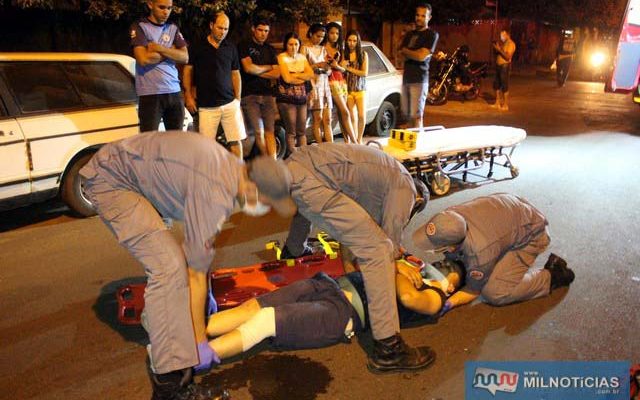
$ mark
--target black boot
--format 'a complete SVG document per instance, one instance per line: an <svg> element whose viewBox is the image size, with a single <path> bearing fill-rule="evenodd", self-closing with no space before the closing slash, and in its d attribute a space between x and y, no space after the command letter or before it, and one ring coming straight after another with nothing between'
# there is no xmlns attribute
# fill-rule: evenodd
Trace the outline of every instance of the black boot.
<svg viewBox="0 0 640 400"><path fill-rule="evenodd" d="M552 253L551 253L544 267L549 270L555 267L559 267L566 268L567 264L565 260L558 256Z"/></svg>
<svg viewBox="0 0 640 400"><path fill-rule="evenodd" d="M292 254L286 245L282 248L280 259L293 259L305 256L311 255L313 254L313 250L310 246L306 245L305 245L302 253L298 255L296 255Z"/></svg>
<svg viewBox="0 0 640 400"><path fill-rule="evenodd" d="M374 346L373 355L369 357L368 368L371 372L380 373L410 371L422 369L430 365L435 359L435 352L427 346L414 348L407 346L399 334L397 334L388 338L380 340L374 340Z"/></svg>
<svg viewBox="0 0 640 400"><path fill-rule="evenodd" d="M225 391L221 394L216 395L209 389L203 387L193 382L193 374L191 367L186 369L164 374L155 374L149 371L153 392L151 400L225 400L230 398L228 392Z"/></svg>
<svg viewBox="0 0 640 400"><path fill-rule="evenodd" d="M553 290L564 286L568 286L574 281L575 277L575 273L571 269L567 267L566 261L554 254L551 254L544 267L545 269L549 270L551 277L551 290Z"/></svg>

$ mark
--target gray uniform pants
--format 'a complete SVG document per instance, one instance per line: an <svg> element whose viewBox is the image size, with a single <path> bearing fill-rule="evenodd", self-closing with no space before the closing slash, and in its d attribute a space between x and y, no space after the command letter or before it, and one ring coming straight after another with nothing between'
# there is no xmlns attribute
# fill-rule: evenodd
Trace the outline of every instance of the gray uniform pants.
<svg viewBox="0 0 640 400"><path fill-rule="evenodd" d="M349 248L358 261L359 267L362 273L367 297L373 337L378 340L395 335L400 329L396 301L394 244L382 226L406 223L414 200L414 194L408 190L394 190L389 192L382 207L375 210L380 222L373 219L371 214L357 202L342 192L326 186L309 174L300 187L291 192L298 205L298 213L294 218L286 244L287 248L294 254L299 254L310 232L312 224L325 231L343 245Z"/></svg>
<svg viewBox="0 0 640 400"><path fill-rule="evenodd" d="M524 247L507 252L497 263L481 293L484 299L492 305L504 305L536 298L546 296L550 293L550 273L545 269L532 269L535 259L549 246L550 240L546 227L542 232L535 237Z"/></svg>
<svg viewBox="0 0 640 400"><path fill-rule="evenodd" d="M161 374L193 366L199 362L190 310L190 296L186 260L181 246L166 228L154 207L142 196L136 192L114 188L98 175L85 181L84 190L104 222L112 231L120 244L124 247L143 265L148 279L145 294L145 312L148 324L147 328L151 344L151 351L155 372Z"/></svg>

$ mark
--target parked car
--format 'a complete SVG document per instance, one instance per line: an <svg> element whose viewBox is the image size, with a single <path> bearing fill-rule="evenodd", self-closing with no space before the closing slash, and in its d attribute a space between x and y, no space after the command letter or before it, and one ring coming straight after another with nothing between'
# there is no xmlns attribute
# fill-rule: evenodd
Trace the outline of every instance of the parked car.
<svg viewBox="0 0 640 400"><path fill-rule="evenodd" d="M125 55L84 53L0 53L0 211L14 208L55 197L59 195L72 211L81 216L94 215L93 208L82 192L78 172L103 144L137 134L139 126L134 78L135 59ZM188 115L185 126L192 120Z"/></svg>

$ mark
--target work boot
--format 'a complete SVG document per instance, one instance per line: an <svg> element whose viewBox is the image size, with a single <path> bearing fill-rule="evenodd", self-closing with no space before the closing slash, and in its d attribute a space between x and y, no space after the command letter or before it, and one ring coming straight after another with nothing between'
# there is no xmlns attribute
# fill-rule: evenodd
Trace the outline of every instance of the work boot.
<svg viewBox="0 0 640 400"><path fill-rule="evenodd" d="M175 371L165 374L155 374L149 371L153 392L151 400L226 400L230 398L229 394L226 390L221 393L216 395L209 389L201 386L193 382L193 373L191 368Z"/></svg>
<svg viewBox="0 0 640 400"><path fill-rule="evenodd" d="M419 370L428 367L435 359L435 352L427 346L414 348L407 346L399 334L397 334L388 338L380 340L374 340L374 346L373 355L369 357L368 364L368 368L371 372L378 373L387 373L409 371Z"/></svg>
<svg viewBox="0 0 640 400"><path fill-rule="evenodd" d="M560 287L568 286L574 281L575 277L575 273L571 269L567 267L566 261L554 254L551 254L544 267L546 269L550 272L551 278L551 291Z"/></svg>
<svg viewBox="0 0 640 400"><path fill-rule="evenodd" d="M553 253L551 253L548 258L547 262L546 262L544 267L547 269L551 269L556 266L559 266L565 268L567 267L567 264L565 260L558 256Z"/></svg>

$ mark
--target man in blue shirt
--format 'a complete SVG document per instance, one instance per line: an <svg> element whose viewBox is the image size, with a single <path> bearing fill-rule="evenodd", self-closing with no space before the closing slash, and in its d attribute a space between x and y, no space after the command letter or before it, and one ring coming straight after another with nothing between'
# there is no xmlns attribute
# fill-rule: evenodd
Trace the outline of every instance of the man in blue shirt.
<svg viewBox="0 0 640 400"><path fill-rule="evenodd" d="M180 93L181 89L176 63L186 63L189 57L186 42L176 25L167 21L172 11L172 0L148 0L147 5L150 11L148 16L133 24L130 30L131 44L136 62L136 91L139 98L139 106L138 111L141 132L157 130L161 119L163 119L166 130L173 130L182 129L184 117L184 106Z"/></svg>

